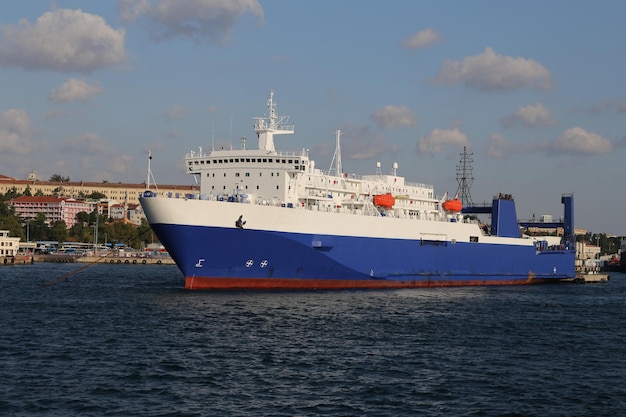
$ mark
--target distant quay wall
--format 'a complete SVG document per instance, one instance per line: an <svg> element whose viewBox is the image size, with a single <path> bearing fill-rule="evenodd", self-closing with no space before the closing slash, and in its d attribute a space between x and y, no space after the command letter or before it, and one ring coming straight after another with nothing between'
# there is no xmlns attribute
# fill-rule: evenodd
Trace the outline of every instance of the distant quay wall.
<svg viewBox="0 0 626 417"><path fill-rule="evenodd" d="M144 258L136 257L103 257L87 256L78 258L75 262L88 263L104 263L108 264L131 265L176 265L172 258L167 257L159 258L152 258L148 257Z"/></svg>
<svg viewBox="0 0 626 417"><path fill-rule="evenodd" d="M83 256L81 257L73 255L57 254L52 255L40 255L34 256L34 262L41 262L66 263L97 263L108 264L131 265L176 265L172 258L166 257L161 258L157 257L152 258L150 257L122 257L100 256Z"/></svg>

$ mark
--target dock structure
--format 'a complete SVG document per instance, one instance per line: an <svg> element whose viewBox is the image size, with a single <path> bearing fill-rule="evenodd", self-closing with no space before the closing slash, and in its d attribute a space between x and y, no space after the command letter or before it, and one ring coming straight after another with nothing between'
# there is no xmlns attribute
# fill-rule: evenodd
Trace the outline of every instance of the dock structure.
<svg viewBox="0 0 626 417"><path fill-rule="evenodd" d="M34 262L40 262L63 263L95 263L108 264L131 265L173 265L176 263L169 257L131 257L109 256L82 256L66 254L50 254L46 255L40 255L34 256Z"/></svg>
<svg viewBox="0 0 626 417"><path fill-rule="evenodd" d="M107 256L103 257L91 256L83 256L75 260L75 262L86 263L100 263L104 264L127 265L176 265L172 258L168 257L113 257Z"/></svg>
<svg viewBox="0 0 626 417"><path fill-rule="evenodd" d="M587 266L577 262L576 269L576 277L570 281L577 284L592 283L607 283L610 278L609 274L605 272L598 266Z"/></svg>
<svg viewBox="0 0 626 417"><path fill-rule="evenodd" d="M582 284L587 283L607 283L610 278L609 274L603 272L595 271L588 272L578 273L576 277L573 280L574 283Z"/></svg>

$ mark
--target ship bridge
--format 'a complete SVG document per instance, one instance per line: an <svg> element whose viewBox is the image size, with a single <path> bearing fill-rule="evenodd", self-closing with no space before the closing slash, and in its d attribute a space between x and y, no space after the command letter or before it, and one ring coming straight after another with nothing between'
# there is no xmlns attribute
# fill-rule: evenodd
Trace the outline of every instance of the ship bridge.
<svg viewBox="0 0 626 417"><path fill-rule="evenodd" d="M267 100L269 115L268 117L258 118L254 118L255 124L254 128L259 140L259 150L263 150L271 152L275 151L273 135L292 134L295 132L295 124L289 124L289 116L278 116L276 112L275 105L273 98L274 94L272 89Z"/></svg>

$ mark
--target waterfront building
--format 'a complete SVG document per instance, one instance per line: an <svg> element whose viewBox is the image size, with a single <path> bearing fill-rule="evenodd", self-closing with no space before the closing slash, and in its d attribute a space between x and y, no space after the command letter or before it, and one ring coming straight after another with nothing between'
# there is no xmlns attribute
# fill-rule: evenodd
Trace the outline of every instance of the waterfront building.
<svg viewBox="0 0 626 417"><path fill-rule="evenodd" d="M34 219L40 213L44 214L46 218L46 223L51 224L57 221L64 221L68 228L73 226L76 222L76 215L80 212L89 212L93 211L94 204L85 201L77 200L70 198L61 198L46 196L22 196L9 201L13 207L17 216L23 219Z"/></svg>
<svg viewBox="0 0 626 417"><path fill-rule="evenodd" d="M13 257L18 253L20 237L9 237L9 230L0 230L0 258L6 258Z"/></svg>

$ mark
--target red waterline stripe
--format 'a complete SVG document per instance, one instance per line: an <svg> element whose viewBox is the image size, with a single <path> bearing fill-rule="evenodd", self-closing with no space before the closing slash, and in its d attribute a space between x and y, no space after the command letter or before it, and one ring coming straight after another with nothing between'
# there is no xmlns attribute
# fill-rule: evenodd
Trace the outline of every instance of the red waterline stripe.
<svg viewBox="0 0 626 417"><path fill-rule="evenodd" d="M412 288L443 287L476 286L515 285L523 285L558 282L558 279L546 279L529 277L524 279L480 280L482 279L455 281L419 280L411 281L365 280L333 280L311 279L286 279L246 278L219 278L197 277L186 277L185 288L191 290L214 289L309 289L331 290L340 289L389 289Z"/></svg>

